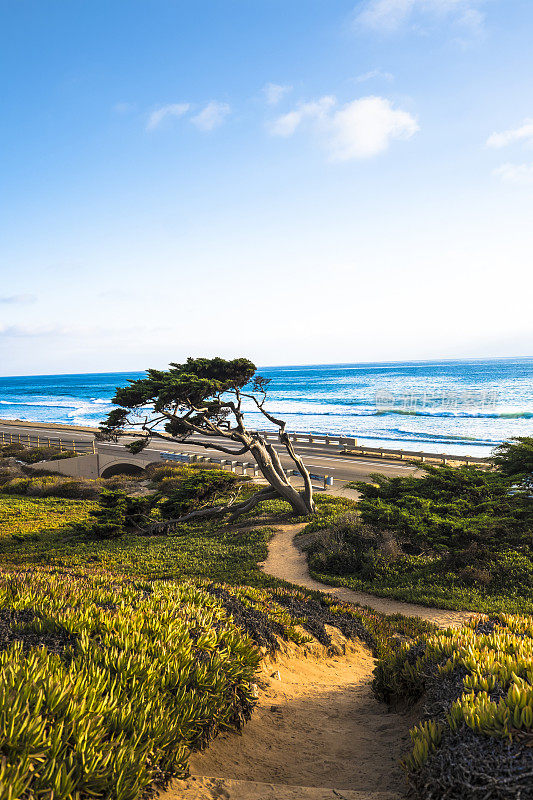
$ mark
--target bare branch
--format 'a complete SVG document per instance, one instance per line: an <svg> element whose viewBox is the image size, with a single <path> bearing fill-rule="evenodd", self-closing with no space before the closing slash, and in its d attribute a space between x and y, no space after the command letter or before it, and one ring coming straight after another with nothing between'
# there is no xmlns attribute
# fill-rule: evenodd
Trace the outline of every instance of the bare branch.
<svg viewBox="0 0 533 800"><path fill-rule="evenodd" d="M208 449L213 449L232 455L243 455L251 449L247 446L245 446L238 450L232 450L216 444L208 442L204 442L192 440L186 440L186 443L190 445L202 447Z"/></svg>
<svg viewBox="0 0 533 800"><path fill-rule="evenodd" d="M221 517L229 513L232 513L232 519L250 510L264 500L277 498L279 494L271 489L265 489L258 492L251 498L236 505L231 502L222 506L216 506L197 510L178 518L167 520L163 522L153 524L146 529L146 534L168 533L172 528L194 519L201 519Z"/></svg>

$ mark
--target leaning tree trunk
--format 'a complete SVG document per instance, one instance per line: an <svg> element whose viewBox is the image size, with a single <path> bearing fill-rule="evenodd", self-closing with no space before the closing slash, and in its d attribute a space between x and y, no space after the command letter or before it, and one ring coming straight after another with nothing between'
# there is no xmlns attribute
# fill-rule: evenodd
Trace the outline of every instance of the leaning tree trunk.
<svg viewBox="0 0 533 800"><path fill-rule="evenodd" d="M166 534L177 525L194 520L217 518L229 515L230 521L251 510L263 501L280 498L288 502L296 515L308 516L314 513L315 507L310 476L300 457L296 455L287 437L287 441L280 437L291 457L295 463L304 482L304 489L300 492L290 484L275 448L260 436L256 435L247 439L245 444L254 457L263 476L269 485L256 493L246 501L199 509L181 517L150 525L146 532L152 534Z"/></svg>
<svg viewBox="0 0 533 800"><path fill-rule="evenodd" d="M265 442L262 437L257 437L249 447L263 476L278 495L290 504L294 512L300 516L307 516L314 513L315 505L313 500L311 483L309 475L302 462L297 467L304 480L304 489L300 492L291 485L282 466L278 453L272 445Z"/></svg>

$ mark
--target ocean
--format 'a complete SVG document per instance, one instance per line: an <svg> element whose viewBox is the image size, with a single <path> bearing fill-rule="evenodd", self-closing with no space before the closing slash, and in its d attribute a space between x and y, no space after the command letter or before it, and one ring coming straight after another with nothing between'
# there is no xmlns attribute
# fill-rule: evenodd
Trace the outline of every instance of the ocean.
<svg viewBox="0 0 533 800"><path fill-rule="evenodd" d="M533 359L495 359L264 367L257 372L270 380L268 409L285 418L291 431L339 434L358 437L359 442L370 446L485 456L499 443L513 436L533 435ZM119 373L0 377L0 418L97 426L112 407L111 402L115 387L125 385L128 378L140 378L144 373ZM251 427L265 428L264 419L250 407L247 416Z"/></svg>

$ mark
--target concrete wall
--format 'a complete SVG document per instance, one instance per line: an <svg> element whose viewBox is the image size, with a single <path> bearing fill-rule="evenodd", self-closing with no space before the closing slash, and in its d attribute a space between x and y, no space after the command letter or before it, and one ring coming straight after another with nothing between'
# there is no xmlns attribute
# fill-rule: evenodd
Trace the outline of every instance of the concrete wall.
<svg viewBox="0 0 533 800"><path fill-rule="evenodd" d="M97 454L90 454L66 459L38 462L37 464L29 465L31 469L40 470L44 470L71 477L78 477L94 479L99 477L99 462L100 456Z"/></svg>

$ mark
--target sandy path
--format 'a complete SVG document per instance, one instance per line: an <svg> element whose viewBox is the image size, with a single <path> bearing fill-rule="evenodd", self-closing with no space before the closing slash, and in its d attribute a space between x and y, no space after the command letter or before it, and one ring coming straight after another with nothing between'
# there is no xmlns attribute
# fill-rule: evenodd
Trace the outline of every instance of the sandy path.
<svg viewBox="0 0 533 800"><path fill-rule="evenodd" d="M366 647L358 642L348 644L346 655L328 658L302 657L301 649L279 658L261 679L261 689L258 705L242 735L230 732L220 735L205 752L193 754L190 761L191 779L175 783L172 794L165 795L166 800L201 800L221 797L236 800L307 800L398 800L404 780L397 762L408 746L408 719L391 713L374 699L370 687L374 660ZM280 679L269 674L278 670Z"/></svg>
<svg viewBox="0 0 533 800"><path fill-rule="evenodd" d="M337 800L399 800L404 796L405 784L398 762L408 748L411 719L390 712L372 696L371 685L375 663L370 651L359 642L349 643L345 655L327 659L304 655L301 649L294 648L263 675L258 705L242 735L231 732L219 736L205 752L193 754L190 761L191 777L186 781L176 781L170 791L164 794L162 800ZM261 567L266 573L306 588L323 591L345 601L369 606L385 614L400 613L424 618L443 626L458 625L470 617L471 613L439 610L321 584L309 575L306 558L294 545L294 538L304 524L281 526L269 543L268 557ZM268 674L279 669L279 678Z"/></svg>
<svg viewBox="0 0 533 800"><path fill-rule="evenodd" d="M398 613L408 616L417 616L435 623L443 627L460 625L473 616L473 612L443 610L380 597L360 591L353 590L343 587L334 587L318 582L310 576L305 555L294 545L294 538L305 526L305 522L298 525L281 525L269 544L268 557L260 566L263 572L311 590L318 590L332 595L343 601L368 606L379 612L386 614L394 614Z"/></svg>

